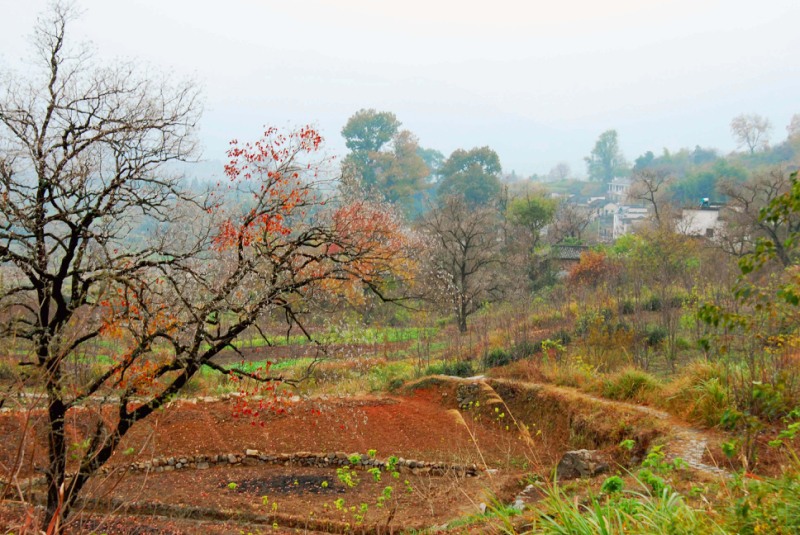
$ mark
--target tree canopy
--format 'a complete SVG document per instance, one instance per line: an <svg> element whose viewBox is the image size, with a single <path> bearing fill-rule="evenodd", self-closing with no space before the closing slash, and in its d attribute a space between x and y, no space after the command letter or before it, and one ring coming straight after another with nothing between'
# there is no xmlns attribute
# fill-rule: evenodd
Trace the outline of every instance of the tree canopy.
<svg viewBox="0 0 800 535"><path fill-rule="evenodd" d="M384 145L390 141L397 133L402 123L398 121L394 113L384 111L379 112L374 109L362 109L352 115L341 131L348 149L355 153L367 153L380 151Z"/></svg>
<svg viewBox="0 0 800 535"><path fill-rule="evenodd" d="M471 205L487 205L496 199L501 189L499 177L502 170L498 154L487 146L468 150L460 149L454 151L441 167L440 172L442 179L439 186L439 196L462 195Z"/></svg>
<svg viewBox="0 0 800 535"><path fill-rule="evenodd" d="M591 180L605 182L609 182L615 177L627 174L628 170L628 165L619 147L617 131L612 129L604 132L600 135L593 148L589 156L584 159L587 165L587 170Z"/></svg>

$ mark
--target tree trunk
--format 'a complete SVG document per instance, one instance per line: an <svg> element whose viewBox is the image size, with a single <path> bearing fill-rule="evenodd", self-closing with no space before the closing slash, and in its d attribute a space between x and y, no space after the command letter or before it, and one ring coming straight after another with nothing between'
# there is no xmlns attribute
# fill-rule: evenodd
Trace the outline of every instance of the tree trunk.
<svg viewBox="0 0 800 535"><path fill-rule="evenodd" d="M65 480L66 464L65 422L66 407L63 402L59 388L58 373L54 371L48 383L48 417L46 422L48 437L48 468L46 472L47 491L46 520L49 526L55 527L54 533L60 533L63 526L63 519L66 518L67 511L64 503L63 486Z"/></svg>
<svg viewBox="0 0 800 535"><path fill-rule="evenodd" d="M459 332L463 334L467 332L467 315L466 304L462 302L458 310L457 318L458 322Z"/></svg>

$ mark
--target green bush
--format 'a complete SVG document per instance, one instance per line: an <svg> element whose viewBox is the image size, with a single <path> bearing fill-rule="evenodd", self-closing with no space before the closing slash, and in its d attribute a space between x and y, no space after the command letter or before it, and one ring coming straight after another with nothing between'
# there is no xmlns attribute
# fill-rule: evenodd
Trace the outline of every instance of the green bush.
<svg viewBox="0 0 800 535"><path fill-rule="evenodd" d="M601 492L608 494L619 492L624 488L624 483L621 477L615 475L607 478L603 483L601 487Z"/></svg>
<svg viewBox="0 0 800 535"><path fill-rule="evenodd" d="M660 297L654 295L647 300L643 303L643 309L647 311L657 312L661 310L663 305L662 301Z"/></svg>
<svg viewBox="0 0 800 535"><path fill-rule="evenodd" d="M494 348L489 353L484 356L483 363L485 368L504 366L512 362L512 355L504 349L500 348Z"/></svg>
<svg viewBox="0 0 800 535"><path fill-rule="evenodd" d="M439 364L435 364L428 367L425 372L426 375L446 375L462 377L469 377L475 374L472 363L469 361L454 361L452 362L444 362Z"/></svg>
<svg viewBox="0 0 800 535"><path fill-rule="evenodd" d="M623 300L620 305L620 314L625 315L630 315L635 313L635 307L633 301L629 300Z"/></svg>
<svg viewBox="0 0 800 535"><path fill-rule="evenodd" d="M759 417L768 421L775 422L787 414L793 408L785 401L782 385L773 385L769 383L757 383L753 382L751 413L755 416Z"/></svg>
<svg viewBox="0 0 800 535"><path fill-rule="evenodd" d="M514 360L518 360L530 357L541 350L541 341L532 342L527 340L524 340L515 345L512 351L512 356Z"/></svg>
<svg viewBox="0 0 800 535"><path fill-rule="evenodd" d="M667 337L668 333L666 329L660 326L654 325L647 325L644 335L647 346L653 348L660 347L663 342Z"/></svg>
<svg viewBox="0 0 800 535"><path fill-rule="evenodd" d="M778 479L752 480L740 479L735 482L741 489L728 512L730 531L734 533L749 534L767 533L780 535L800 533L800 479L796 472L792 472Z"/></svg>
<svg viewBox="0 0 800 535"><path fill-rule="evenodd" d="M567 330L562 328L555 332L551 338L553 340L557 341L561 343L561 345L566 346L570 344L572 340L572 334Z"/></svg>

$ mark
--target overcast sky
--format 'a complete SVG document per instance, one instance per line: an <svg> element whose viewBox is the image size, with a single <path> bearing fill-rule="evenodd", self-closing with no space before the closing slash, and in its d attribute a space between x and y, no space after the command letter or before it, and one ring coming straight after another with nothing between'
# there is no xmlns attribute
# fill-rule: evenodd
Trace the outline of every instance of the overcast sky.
<svg viewBox="0 0 800 535"><path fill-rule="evenodd" d="M567 161L576 173L586 174L582 160L602 130L617 128L624 153L631 160L645 151L710 145L727 152L735 148L729 132L730 118L743 112L764 114L774 123L773 140L785 139L785 126L800 107L800 0L563 0L559 2L535 0L229 0L223 3L180 0L81 0L85 14L72 26L72 38L91 41L101 57L133 59L180 76L195 77L203 85L206 103L201 133L206 159L221 159L230 138L254 138L264 125L317 124L334 152L345 152L340 130L349 116L362 107L391 111L427 146L449 154L453 149L489 145L499 153L505 172L544 173L560 161ZM0 65L15 67L29 54L28 42L36 16L46 8L47 0L0 0Z"/></svg>

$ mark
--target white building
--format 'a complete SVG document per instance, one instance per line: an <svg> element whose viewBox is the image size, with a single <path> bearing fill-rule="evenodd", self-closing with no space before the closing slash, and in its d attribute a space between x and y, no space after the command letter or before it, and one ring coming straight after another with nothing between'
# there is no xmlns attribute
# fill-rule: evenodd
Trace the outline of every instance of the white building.
<svg viewBox="0 0 800 535"><path fill-rule="evenodd" d="M608 184L608 196L613 200L619 202L624 201L631 186L631 182L629 178L615 177Z"/></svg>
<svg viewBox="0 0 800 535"><path fill-rule="evenodd" d="M635 207L622 205L618 209L613 216L612 239L615 240L622 236L631 232L635 224L641 221L648 219L650 215L648 209L643 207Z"/></svg>
<svg viewBox="0 0 800 535"><path fill-rule="evenodd" d="M720 206L705 206L700 208L683 209L678 227L678 230L683 234L689 236L699 236L712 239L719 237L720 233L723 229L723 223L720 219Z"/></svg>

